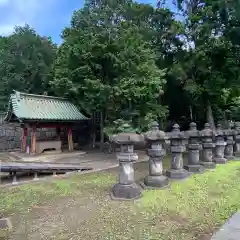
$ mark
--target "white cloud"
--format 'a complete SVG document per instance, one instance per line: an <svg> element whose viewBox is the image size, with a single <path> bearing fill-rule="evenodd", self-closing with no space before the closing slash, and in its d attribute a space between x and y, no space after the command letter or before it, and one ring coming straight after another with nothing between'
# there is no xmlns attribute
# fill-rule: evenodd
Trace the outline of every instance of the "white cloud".
<svg viewBox="0 0 240 240"><path fill-rule="evenodd" d="M44 22L44 14L45 12L51 10L52 5L58 1L54 0L4 0L0 0L0 13L1 17L0 28L0 34L3 35L8 35L12 33L16 25L21 26L27 23L31 26L33 26L37 25L39 20Z"/></svg>

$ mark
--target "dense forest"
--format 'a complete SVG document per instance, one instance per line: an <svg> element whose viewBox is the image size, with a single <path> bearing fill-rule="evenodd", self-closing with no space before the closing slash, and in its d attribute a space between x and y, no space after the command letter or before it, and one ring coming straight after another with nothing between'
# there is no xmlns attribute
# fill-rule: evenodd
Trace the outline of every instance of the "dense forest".
<svg viewBox="0 0 240 240"><path fill-rule="evenodd" d="M132 126L141 130L145 130L151 120L158 120L164 129L170 121L188 125L190 121L201 123L208 121L214 129L217 121L240 120L240 1L210 0L177 0L173 3L178 11L174 12L166 7L165 1L158 1L157 6L143 4L130 0L86 0L84 7L74 12L69 26L62 30L62 45L55 45L49 37L41 36L33 29L27 25L23 27L16 26L15 31L9 36L0 36L0 110L5 112L8 101L8 97L13 89L30 93L60 96L65 96L75 103L88 115L96 114L100 115L100 126L106 131L110 131L124 120L132 122Z"/></svg>

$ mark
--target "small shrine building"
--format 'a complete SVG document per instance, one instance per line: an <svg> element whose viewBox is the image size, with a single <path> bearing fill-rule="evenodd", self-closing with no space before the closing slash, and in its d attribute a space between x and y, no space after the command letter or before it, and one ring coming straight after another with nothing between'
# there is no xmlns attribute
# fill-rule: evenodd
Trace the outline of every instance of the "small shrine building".
<svg viewBox="0 0 240 240"><path fill-rule="evenodd" d="M16 122L20 124L23 129L22 133L23 132L21 140L21 151L27 153L27 139L28 129L30 129L31 135L31 143L29 147L29 153L35 154L36 153L40 153L46 148L59 150L62 144L60 138L60 133L61 129L67 131L68 137L68 147L69 151L73 151L72 128L74 125L79 124L84 121L89 119L80 112L76 105L75 105L64 98L42 95L37 95L25 93L17 91L13 91L13 92L10 96L8 108L6 116L4 120L11 123ZM55 128L56 130L57 136L55 140L38 141L36 137L36 132L37 128Z"/></svg>

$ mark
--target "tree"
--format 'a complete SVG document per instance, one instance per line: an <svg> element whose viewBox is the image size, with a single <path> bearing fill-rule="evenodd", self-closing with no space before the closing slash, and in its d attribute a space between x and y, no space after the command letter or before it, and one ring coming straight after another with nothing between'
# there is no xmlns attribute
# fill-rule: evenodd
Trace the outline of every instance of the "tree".
<svg viewBox="0 0 240 240"><path fill-rule="evenodd" d="M89 113L96 112L101 112L102 118L101 131L103 134L103 125L109 125L115 120L121 118L124 111L138 113L137 118L132 122L144 129L150 118L165 117L166 113L166 108L161 105L159 97L162 93L164 83L164 70L160 70L156 65L156 56L148 42L143 36L141 32L142 28L137 26L134 21L130 21L133 17L130 13L131 8L135 5L130 1L122 1L121 4L116 1L106 0L104 1L87 1L83 9L78 10L73 14L70 27L63 30L63 42L58 51L58 55L55 66L55 76L52 84L56 90L60 95L64 94L72 98L84 109Z"/></svg>
<svg viewBox="0 0 240 240"><path fill-rule="evenodd" d="M5 110L9 95L13 89L21 91L26 91L30 93L41 94L45 92L51 92L49 88L49 82L52 77L52 64L54 60L57 46L52 43L51 39L39 36L35 31L27 25L23 27L16 27L14 33L8 37L0 37L0 79L1 77L0 88L0 110Z"/></svg>
<svg viewBox="0 0 240 240"><path fill-rule="evenodd" d="M188 66L184 68L185 75L184 84L185 89L190 95L195 96L195 105L199 102L205 106L208 121L210 122L213 128L215 128L213 116L213 112L218 112L219 106L223 106L222 96L225 89L230 89L239 88L240 82L239 75L240 77L239 62L240 57L239 52L239 45L237 42L239 31L239 7L237 10L236 1L228 1L198 0L194 1L182 0L181 1L177 1L179 9L182 10L185 20L185 37L188 43L191 43L192 47L188 49L185 56L188 60L187 62Z"/></svg>

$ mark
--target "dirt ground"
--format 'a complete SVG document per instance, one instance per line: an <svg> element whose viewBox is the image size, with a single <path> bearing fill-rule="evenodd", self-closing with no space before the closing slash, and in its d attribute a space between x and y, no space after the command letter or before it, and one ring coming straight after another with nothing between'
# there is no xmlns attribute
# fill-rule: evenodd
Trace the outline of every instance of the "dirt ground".
<svg viewBox="0 0 240 240"><path fill-rule="evenodd" d="M112 201L109 196L110 188L103 183L95 186L91 183L84 186L76 187L77 191L71 197L65 196L60 198L43 202L28 208L27 211L15 214L12 215L11 219L14 227L14 231L10 238L11 239L18 240L35 239L33 240L52 239L62 240L75 239L114 239L116 238L107 237L103 232L108 232L114 234L114 231L108 223L110 219L106 219L104 215L104 211L108 212L107 217L109 218L109 214L114 218L122 218L123 230L128 218L129 208L134 204L131 202L124 202ZM136 179L141 179L147 173L148 169L146 163L140 163L136 169ZM118 173L117 169L107 170L106 173L110 174L111 178ZM116 239L125 239L120 237Z"/></svg>

